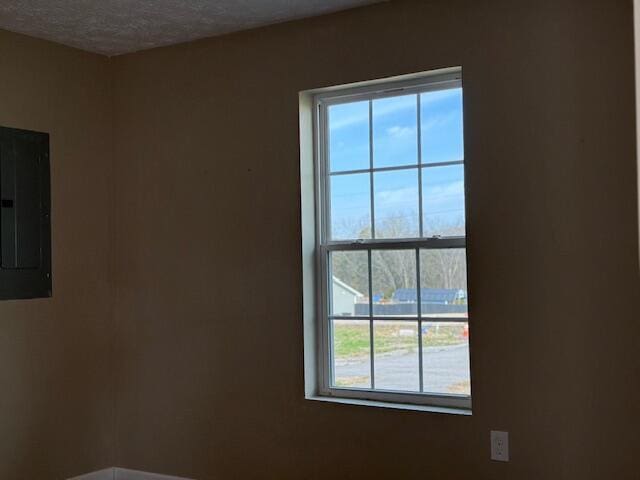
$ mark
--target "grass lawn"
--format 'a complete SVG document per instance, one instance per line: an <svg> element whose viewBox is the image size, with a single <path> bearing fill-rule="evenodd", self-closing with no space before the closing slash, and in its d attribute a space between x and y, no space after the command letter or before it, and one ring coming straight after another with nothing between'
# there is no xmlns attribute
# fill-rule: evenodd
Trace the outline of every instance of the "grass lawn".
<svg viewBox="0 0 640 480"><path fill-rule="evenodd" d="M417 323L413 322L387 322L374 326L374 346L376 355L393 351L404 350L411 352L418 348ZM334 345L336 358L349 359L369 355L369 329L368 322L354 321L337 321L334 330ZM460 325L423 326L423 347L454 345L466 342L463 334L464 326Z"/></svg>

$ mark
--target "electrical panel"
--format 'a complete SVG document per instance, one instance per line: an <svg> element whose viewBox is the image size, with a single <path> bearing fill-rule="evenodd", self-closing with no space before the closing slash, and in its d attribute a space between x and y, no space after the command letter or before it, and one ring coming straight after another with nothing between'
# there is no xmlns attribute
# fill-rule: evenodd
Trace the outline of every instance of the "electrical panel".
<svg viewBox="0 0 640 480"><path fill-rule="evenodd" d="M43 133L0 127L0 300L50 297L52 293L51 256L50 179L49 156L49 134Z"/></svg>

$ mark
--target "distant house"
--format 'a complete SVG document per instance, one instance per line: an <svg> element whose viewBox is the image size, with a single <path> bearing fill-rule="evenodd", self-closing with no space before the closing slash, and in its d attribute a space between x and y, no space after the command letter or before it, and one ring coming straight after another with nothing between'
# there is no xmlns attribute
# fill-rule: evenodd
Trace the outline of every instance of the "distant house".
<svg viewBox="0 0 640 480"><path fill-rule="evenodd" d="M466 303L466 299L467 295L465 290L459 289L445 289L421 288L421 300L423 304L431 304L448 305ZM403 303L417 303L417 289L402 288L395 291L392 298L394 302Z"/></svg>
<svg viewBox="0 0 640 480"><path fill-rule="evenodd" d="M364 295L349 285L334 276L332 278L332 291L333 315L351 316L355 314L357 300L363 298Z"/></svg>

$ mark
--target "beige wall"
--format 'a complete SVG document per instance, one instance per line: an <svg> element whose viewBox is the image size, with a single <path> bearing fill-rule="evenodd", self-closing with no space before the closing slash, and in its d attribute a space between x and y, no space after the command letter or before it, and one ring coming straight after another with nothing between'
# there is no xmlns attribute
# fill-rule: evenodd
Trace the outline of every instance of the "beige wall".
<svg viewBox="0 0 640 480"><path fill-rule="evenodd" d="M639 357L636 345L640 333L634 111L632 1L456 1L389 2L389 4L115 58L117 325L117 462L122 465L195 477L202 480L240 478L306 479L337 478L560 479L638 478L636 455L640 414ZM301 90L456 65L464 67L472 304L473 417L462 417L336 405L303 400L298 141L298 94ZM489 463L488 436L491 428L511 431L512 461L508 464Z"/></svg>
<svg viewBox="0 0 640 480"><path fill-rule="evenodd" d="M112 157L112 95L109 62L104 58L22 36L0 31L0 125L50 132L51 136L53 297L49 299L0 302L0 478L10 480L59 479L113 464L113 396L112 247L113 178Z"/></svg>
<svg viewBox="0 0 640 480"><path fill-rule="evenodd" d="M634 28L635 70L636 106L636 118L640 117L640 95L636 92L640 92L640 0L633 0L634 18ZM640 147L640 122L636 121L636 137L637 139L636 148ZM637 163L637 167L638 185L640 185L640 155L636 151ZM640 213L640 193L638 199L639 215ZM640 247L638 260L640 265ZM640 216L639 218L639 228L640 226Z"/></svg>

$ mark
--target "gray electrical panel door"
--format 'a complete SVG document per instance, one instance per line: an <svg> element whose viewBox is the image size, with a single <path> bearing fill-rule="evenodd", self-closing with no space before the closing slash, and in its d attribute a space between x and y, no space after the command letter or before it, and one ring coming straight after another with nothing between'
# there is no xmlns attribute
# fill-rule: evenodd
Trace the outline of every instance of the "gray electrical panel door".
<svg viewBox="0 0 640 480"><path fill-rule="evenodd" d="M0 300L45 297L51 296L50 198L49 145L49 134L0 127Z"/></svg>

